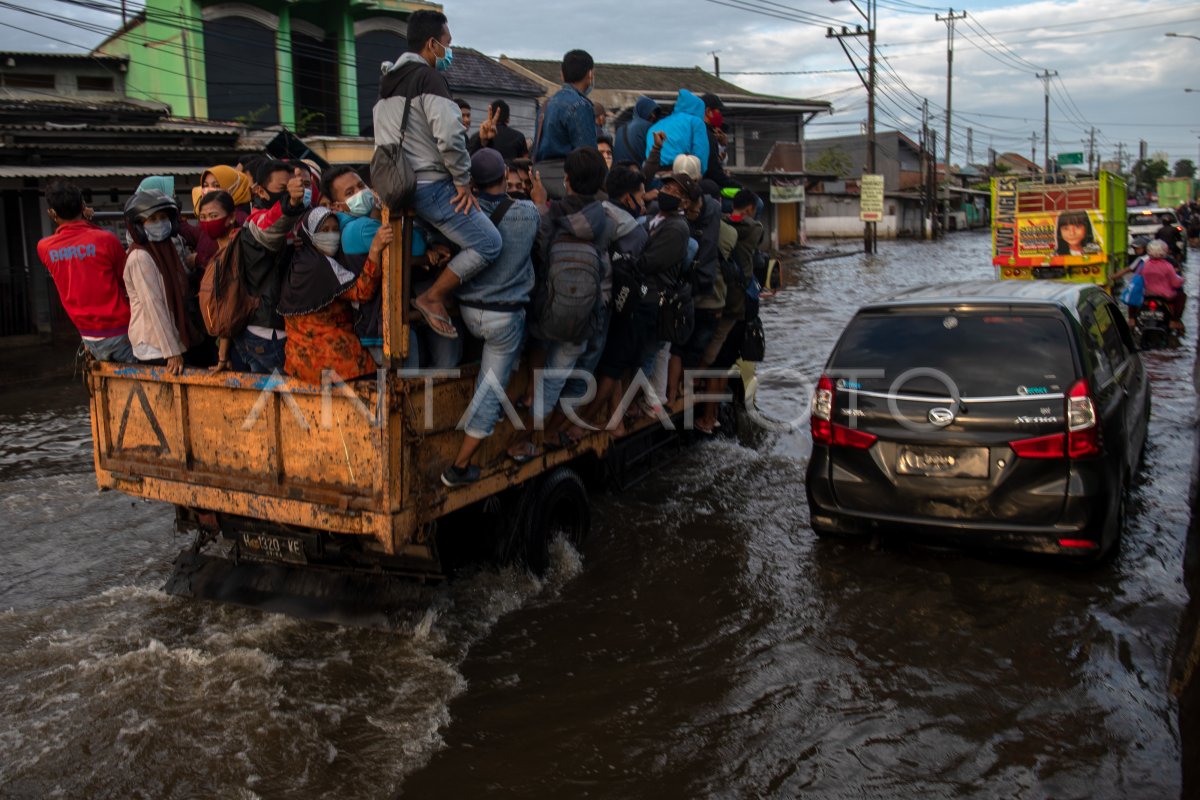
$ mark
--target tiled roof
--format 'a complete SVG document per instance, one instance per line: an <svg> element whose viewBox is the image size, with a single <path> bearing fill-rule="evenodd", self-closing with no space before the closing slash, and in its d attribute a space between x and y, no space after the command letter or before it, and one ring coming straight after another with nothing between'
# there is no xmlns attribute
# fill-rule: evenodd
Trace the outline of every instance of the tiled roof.
<svg viewBox="0 0 1200 800"><path fill-rule="evenodd" d="M511 70L473 49L455 46L453 64L445 75L452 91L471 91L532 97L539 97L545 93L543 87Z"/></svg>
<svg viewBox="0 0 1200 800"><path fill-rule="evenodd" d="M658 95L674 96L681 88L697 94L714 93L727 102L731 99L751 100L768 104L809 104L826 108L829 104L823 101L811 101L757 94L720 78L698 67L671 67L644 65L597 63L596 68L598 85L607 90L616 90ZM561 62L552 60L512 58L512 62L554 84L561 83Z"/></svg>

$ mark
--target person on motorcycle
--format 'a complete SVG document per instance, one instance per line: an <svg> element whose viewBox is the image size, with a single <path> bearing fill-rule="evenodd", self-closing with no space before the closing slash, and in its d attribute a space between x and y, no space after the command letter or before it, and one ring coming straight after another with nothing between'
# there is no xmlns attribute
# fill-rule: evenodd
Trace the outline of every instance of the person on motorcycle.
<svg viewBox="0 0 1200 800"><path fill-rule="evenodd" d="M1165 301L1172 314L1170 326L1173 330L1182 330L1183 326L1181 321L1186 298L1183 288L1184 281L1171 262L1167 260L1170 245L1159 238L1147 244L1148 259L1141 268L1140 273L1144 282L1145 298L1157 298Z"/></svg>
<svg viewBox="0 0 1200 800"><path fill-rule="evenodd" d="M1164 242L1168 245L1168 252L1170 256L1175 257L1181 255L1182 251L1180 230L1173 220L1171 216L1164 214L1161 218L1162 225L1155 234L1155 238Z"/></svg>

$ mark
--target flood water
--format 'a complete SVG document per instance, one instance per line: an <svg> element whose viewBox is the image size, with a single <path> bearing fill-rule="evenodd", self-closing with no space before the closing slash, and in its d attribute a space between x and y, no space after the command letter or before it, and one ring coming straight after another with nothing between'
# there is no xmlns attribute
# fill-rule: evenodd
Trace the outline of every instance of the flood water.
<svg viewBox="0 0 1200 800"><path fill-rule="evenodd" d="M2 797L796 797L1167 798L1180 794L1179 739L1165 678L1184 596L1181 573L1191 452L1193 346L1146 356L1155 392L1147 465L1131 498L1129 526L1116 558L1093 570L1074 570L1041 561L939 551L818 542L808 526L803 477L810 448L806 396L842 326L860 303L906 285L990 276L987 236L963 233L942 244L882 243L880 254L817 262L792 273L794 285L765 305L769 361L759 400L771 418L797 420L796 428L703 443L628 493L596 497L592 535L581 552L559 547L550 575L539 581L515 569L481 569L429 592L411 625L393 632L341 628L171 597L159 591L184 540L173 536L170 508L95 491L85 394L77 381L24 387L0 398L0 789Z"/></svg>

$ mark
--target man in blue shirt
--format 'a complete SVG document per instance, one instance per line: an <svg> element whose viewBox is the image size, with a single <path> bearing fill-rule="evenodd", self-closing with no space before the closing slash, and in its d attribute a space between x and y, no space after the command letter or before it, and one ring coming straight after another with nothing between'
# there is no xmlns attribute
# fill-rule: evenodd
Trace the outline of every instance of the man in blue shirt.
<svg viewBox="0 0 1200 800"><path fill-rule="evenodd" d="M540 121L535 144L535 162L560 161L573 151L582 147L597 147L597 135L594 105L588 98L594 84L594 62L590 54L582 50L572 50L563 57L561 68L563 84L559 91L547 101ZM561 178L561 162L550 176L543 167L543 181L550 192L562 191L555 178Z"/></svg>
<svg viewBox="0 0 1200 800"><path fill-rule="evenodd" d="M525 337L525 307L529 302L535 279L531 255L538 234L541 218L537 208L529 200L514 200L505 193L508 171L503 156L492 148L481 148L472 157L471 178L479 193L480 207L497 227L503 243L500 254L495 261L463 276L456 292L463 322L472 335L484 340L484 345L474 396L460 424L465 434L455 462L441 475L443 483L450 487L468 484L478 480L481 470L470 462L483 440L492 434L503 411L514 423L519 420L508 401L506 389Z"/></svg>

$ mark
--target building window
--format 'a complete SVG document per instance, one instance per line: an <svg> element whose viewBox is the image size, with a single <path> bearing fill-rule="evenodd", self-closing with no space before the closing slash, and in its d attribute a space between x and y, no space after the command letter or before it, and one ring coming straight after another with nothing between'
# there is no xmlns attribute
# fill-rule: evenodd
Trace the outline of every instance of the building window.
<svg viewBox="0 0 1200 800"><path fill-rule="evenodd" d="M56 88L55 76L51 74L32 74L11 73L3 75L3 84L6 88L19 89L43 89L52 90Z"/></svg>
<svg viewBox="0 0 1200 800"><path fill-rule="evenodd" d="M381 79L381 63L385 61L395 61L407 50L407 40L397 33L383 30L371 30L356 37L356 60L359 124L359 136L373 136L373 109L378 98Z"/></svg>
<svg viewBox="0 0 1200 800"><path fill-rule="evenodd" d="M77 77L77 87L79 91L110 92L114 92L114 79L110 76L86 76L82 75Z"/></svg>
<svg viewBox="0 0 1200 800"><path fill-rule="evenodd" d="M279 112L276 77L275 46L275 32L248 18L230 16L204 21L204 57L209 119L240 122L256 128L279 124ZM177 106L183 99L173 98Z"/></svg>

